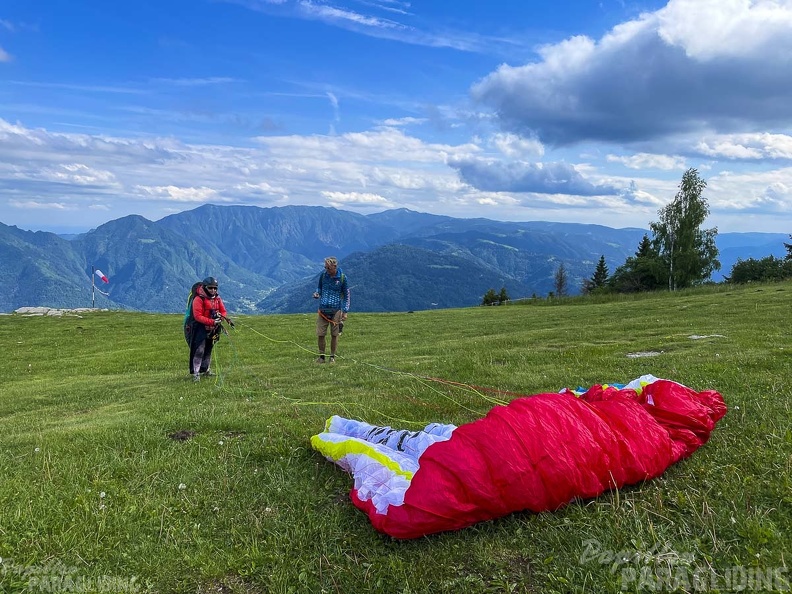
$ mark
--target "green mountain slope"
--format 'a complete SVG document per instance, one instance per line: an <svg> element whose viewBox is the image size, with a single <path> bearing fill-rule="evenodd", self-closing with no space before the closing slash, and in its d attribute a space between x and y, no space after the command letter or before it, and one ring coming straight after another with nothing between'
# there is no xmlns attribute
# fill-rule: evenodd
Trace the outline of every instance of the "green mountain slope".
<svg viewBox="0 0 792 594"><path fill-rule="evenodd" d="M451 255L445 255L412 246L397 244L390 244L367 253L356 253L345 259L342 267L350 285L353 311L386 311L397 312L478 305L489 288L499 291L504 285L510 295L523 295L529 290L526 286L496 270L473 262L467 258ZM300 282L281 287L257 305L263 311L274 313L315 311L317 303L311 298L321 267L312 276Z"/></svg>
<svg viewBox="0 0 792 594"><path fill-rule="evenodd" d="M612 272L636 251L645 229L614 229L597 225L539 222L501 222L484 219L458 219L399 209L366 216L333 208L293 206L268 208L206 205L153 222L138 216L123 217L68 240L50 233L24 231L0 224L0 255L6 265L6 281L10 288L2 309L9 312L21 306L84 307L92 304L92 265L102 269L112 281L94 293L97 307L169 312L181 311L191 283L212 274L221 281L221 293L233 312L305 312L315 305L305 302L306 287L311 285L325 256L336 255L354 278L357 311L396 311L477 304L487 290L505 286L511 297L544 296L554 289L554 274L562 263L567 270L569 294L577 294L584 279L590 278L601 255ZM720 280L738 258L774 256L783 257L785 234L719 234L723 269L713 280Z"/></svg>

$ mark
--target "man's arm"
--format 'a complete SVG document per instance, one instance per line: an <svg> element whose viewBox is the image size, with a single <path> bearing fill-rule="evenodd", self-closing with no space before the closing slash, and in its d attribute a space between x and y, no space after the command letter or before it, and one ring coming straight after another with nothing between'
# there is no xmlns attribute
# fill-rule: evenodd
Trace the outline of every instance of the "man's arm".
<svg viewBox="0 0 792 594"><path fill-rule="evenodd" d="M343 283L342 290L343 299L342 306L342 312L345 317L348 312L350 308L351 302L351 292L347 284L345 278L345 282Z"/></svg>

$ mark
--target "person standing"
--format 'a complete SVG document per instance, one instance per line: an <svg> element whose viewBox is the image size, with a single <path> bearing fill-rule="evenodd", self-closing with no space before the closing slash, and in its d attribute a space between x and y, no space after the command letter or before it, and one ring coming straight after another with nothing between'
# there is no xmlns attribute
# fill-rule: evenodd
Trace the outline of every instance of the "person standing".
<svg viewBox="0 0 792 594"><path fill-rule="evenodd" d="M317 363L325 363L326 343L326 337L329 327L331 336L329 363L334 363L338 339L341 332L350 307L350 292L346 275L340 270L336 257L327 257L324 261L324 272L319 274L317 290L313 295L313 299L319 299L319 307L316 328L319 354Z"/></svg>
<svg viewBox="0 0 792 594"><path fill-rule="evenodd" d="M233 324L227 316L226 308L218 293L218 281L211 276L204 279L196 289L196 294L192 301L192 316L195 321L192 325L190 348L189 370L194 382L200 381L201 374L208 376L214 375L210 367L212 350L221 330L221 320L226 319L232 326Z"/></svg>

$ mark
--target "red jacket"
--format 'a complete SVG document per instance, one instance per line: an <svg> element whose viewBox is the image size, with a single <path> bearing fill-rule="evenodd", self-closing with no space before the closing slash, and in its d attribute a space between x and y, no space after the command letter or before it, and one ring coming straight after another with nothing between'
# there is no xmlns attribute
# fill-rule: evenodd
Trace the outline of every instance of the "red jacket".
<svg viewBox="0 0 792 594"><path fill-rule="evenodd" d="M227 312L223 302L219 295L213 297L207 296L202 286L198 286L196 296L193 300L192 305L192 312L195 320L205 325L207 330L211 330L215 324L215 318L213 318L212 313L216 312L225 317Z"/></svg>

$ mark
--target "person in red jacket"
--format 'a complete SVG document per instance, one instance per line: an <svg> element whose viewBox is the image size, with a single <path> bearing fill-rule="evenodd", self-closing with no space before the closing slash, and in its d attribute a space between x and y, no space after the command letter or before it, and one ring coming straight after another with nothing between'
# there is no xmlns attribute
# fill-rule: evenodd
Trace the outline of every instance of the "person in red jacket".
<svg viewBox="0 0 792 594"><path fill-rule="evenodd" d="M227 311L223 302L218 293L218 283L214 277L206 277L196 291L196 295L192 302L192 316L195 321L191 335L189 367L194 382L200 381L201 374L208 376L214 375L210 368L212 349L221 329L221 320L226 319L229 323L233 323L227 318Z"/></svg>

